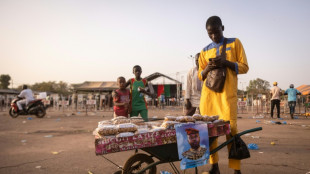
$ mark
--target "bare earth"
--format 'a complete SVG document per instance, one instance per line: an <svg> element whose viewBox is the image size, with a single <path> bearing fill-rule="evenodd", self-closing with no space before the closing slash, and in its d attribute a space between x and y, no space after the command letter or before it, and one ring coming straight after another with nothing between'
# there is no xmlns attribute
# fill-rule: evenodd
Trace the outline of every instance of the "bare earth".
<svg viewBox="0 0 310 174"><path fill-rule="evenodd" d="M8 115L8 112L0 112L0 173L13 174L17 173L28 174L46 173L77 174L85 174L89 173L98 174L111 174L118 170L117 167L100 156L95 156L94 143L94 137L91 132L97 127L97 122L112 118L112 112L89 112L86 117L85 112L79 113L66 111L62 112L49 111L45 117L41 119L31 116L32 120L26 119L30 116L23 116L13 119ZM251 150L251 158L242 161L242 173L247 174L305 174L310 171L310 119L303 117L293 120L283 116L284 120L273 120L276 121L285 121L289 124L283 125L266 124L265 121L270 121L270 118L260 119L253 119L251 114L239 114L238 125L239 131L243 131L249 129L257 127L263 127L262 131L252 133L241 138L247 143L255 143L259 146L259 150ZM134 154L134 151L127 151L104 155L109 159L122 166L129 157ZM174 115L182 115L182 108L165 108L166 110L150 109L149 114L150 117L154 116L163 117L167 114ZM226 174L233 173L233 170L228 168L227 159L227 147L219 151L220 159L219 165L222 174ZM167 164L162 164L156 167L158 172L163 170L173 172L172 168ZM200 174L209 170L210 164L198 168ZM225 137L220 137L220 143L225 141ZM194 170L187 170L186 173L194 173ZM179 162L174 163L179 170ZM272 141L276 145L271 145Z"/></svg>

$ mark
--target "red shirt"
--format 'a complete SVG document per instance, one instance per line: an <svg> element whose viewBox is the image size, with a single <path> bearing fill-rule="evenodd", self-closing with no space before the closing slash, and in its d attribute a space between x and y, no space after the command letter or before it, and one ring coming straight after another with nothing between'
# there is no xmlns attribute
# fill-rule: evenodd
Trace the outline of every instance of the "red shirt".
<svg viewBox="0 0 310 174"><path fill-rule="evenodd" d="M123 91L119 89L116 90L117 94L113 99L115 103L128 103L129 105L130 99L130 92L127 88L125 91ZM126 116L127 118L128 114L128 107L122 106L114 106L114 111L117 116Z"/></svg>

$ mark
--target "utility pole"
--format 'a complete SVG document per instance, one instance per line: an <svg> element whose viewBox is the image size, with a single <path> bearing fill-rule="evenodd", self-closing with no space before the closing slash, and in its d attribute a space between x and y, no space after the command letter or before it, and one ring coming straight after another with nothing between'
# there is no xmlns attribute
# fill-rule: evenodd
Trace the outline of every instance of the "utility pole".
<svg viewBox="0 0 310 174"><path fill-rule="evenodd" d="M191 55L187 58L189 59L193 60L192 61L193 66L195 66L195 57Z"/></svg>

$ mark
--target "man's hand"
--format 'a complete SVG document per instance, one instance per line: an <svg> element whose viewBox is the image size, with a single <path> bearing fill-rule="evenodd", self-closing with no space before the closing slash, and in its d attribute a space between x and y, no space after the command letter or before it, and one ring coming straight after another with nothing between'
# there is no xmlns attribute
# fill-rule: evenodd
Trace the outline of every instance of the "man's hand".
<svg viewBox="0 0 310 174"><path fill-rule="evenodd" d="M146 90L144 88L138 87L138 91L141 93L146 93Z"/></svg>
<svg viewBox="0 0 310 174"><path fill-rule="evenodd" d="M129 103L126 103L125 101L124 106L125 108L129 108Z"/></svg>
<svg viewBox="0 0 310 174"><path fill-rule="evenodd" d="M221 56L214 58L208 60L210 60L209 63L210 64L216 67L223 67L225 65L225 61L226 61L225 57Z"/></svg>
<svg viewBox="0 0 310 174"><path fill-rule="evenodd" d="M213 64L209 63L206 68L202 71L203 81L207 76L207 75L211 70L216 69L216 66Z"/></svg>
<svg viewBox="0 0 310 174"><path fill-rule="evenodd" d="M190 109L192 106L192 105L189 99L186 99L185 104L186 109Z"/></svg>

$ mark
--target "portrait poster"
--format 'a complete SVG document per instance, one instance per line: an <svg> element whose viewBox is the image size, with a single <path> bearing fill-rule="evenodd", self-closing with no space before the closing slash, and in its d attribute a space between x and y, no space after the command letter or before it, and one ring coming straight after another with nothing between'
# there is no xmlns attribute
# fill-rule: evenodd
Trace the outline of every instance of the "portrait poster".
<svg viewBox="0 0 310 174"><path fill-rule="evenodd" d="M192 168L200 166L207 164L209 157L210 153L209 148L209 141L208 128L207 124L206 124L205 124L183 123L185 124L179 124L175 125L177 141L179 159L181 160L180 164L180 168L183 170L188 168Z"/></svg>

